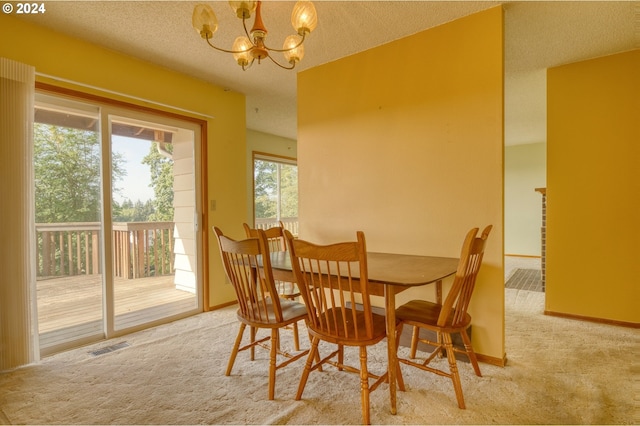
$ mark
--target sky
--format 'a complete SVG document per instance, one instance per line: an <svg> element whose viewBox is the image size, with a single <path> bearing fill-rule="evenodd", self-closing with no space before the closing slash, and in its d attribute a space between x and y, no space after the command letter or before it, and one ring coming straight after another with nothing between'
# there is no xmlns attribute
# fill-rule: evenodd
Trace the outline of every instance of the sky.
<svg viewBox="0 0 640 426"><path fill-rule="evenodd" d="M119 203L128 198L135 203L137 200L146 201L154 198L154 194L153 189L149 186L151 182L149 166L142 163L142 159L148 154L151 143L145 140L123 137L114 135L112 138L112 151L121 153L125 162L123 166L126 172L126 176L121 180L114 182L114 186L122 189L120 195L114 194L114 200Z"/></svg>

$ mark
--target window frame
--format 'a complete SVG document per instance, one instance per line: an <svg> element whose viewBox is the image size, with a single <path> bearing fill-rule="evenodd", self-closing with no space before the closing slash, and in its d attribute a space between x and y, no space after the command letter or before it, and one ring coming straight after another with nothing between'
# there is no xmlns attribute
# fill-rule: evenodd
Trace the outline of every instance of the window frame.
<svg viewBox="0 0 640 426"><path fill-rule="evenodd" d="M252 180L251 194L253 211L252 216L254 227L267 228L273 226L283 219L282 218L279 211L277 211L275 220L269 222L259 223L256 214L256 188L255 169L256 161L266 161L279 164L280 165L286 165L298 167L297 160L296 158L275 154L258 151L253 151L251 164L252 168L251 172ZM297 226L297 219L294 225L285 224L285 227L291 230L297 235ZM296 190L296 196L299 197L299 192ZM278 194L279 199L282 194ZM280 201L277 205L281 205Z"/></svg>

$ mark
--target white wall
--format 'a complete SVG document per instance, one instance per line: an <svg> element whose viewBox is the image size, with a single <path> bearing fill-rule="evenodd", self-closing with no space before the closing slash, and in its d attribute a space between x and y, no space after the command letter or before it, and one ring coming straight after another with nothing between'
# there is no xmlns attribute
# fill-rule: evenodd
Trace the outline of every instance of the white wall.
<svg viewBox="0 0 640 426"><path fill-rule="evenodd" d="M174 210L174 235L175 241L174 250L175 258L174 263L175 275L174 282L177 289L197 293L197 236L194 227L194 219L197 209L196 204L197 200L195 183L197 178L194 159L195 153L194 144L200 138L199 131L196 138L193 131L181 129L174 135L173 148L174 198L173 204Z"/></svg>
<svg viewBox="0 0 640 426"><path fill-rule="evenodd" d="M541 256L542 195L534 189L546 187L546 143L535 143L531 144L510 146L505 147L505 231L504 235L505 255Z"/></svg>

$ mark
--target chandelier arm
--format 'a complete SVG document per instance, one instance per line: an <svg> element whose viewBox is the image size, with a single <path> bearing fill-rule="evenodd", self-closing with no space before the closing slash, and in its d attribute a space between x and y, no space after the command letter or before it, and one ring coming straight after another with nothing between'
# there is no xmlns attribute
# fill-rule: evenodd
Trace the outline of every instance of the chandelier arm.
<svg viewBox="0 0 640 426"><path fill-rule="evenodd" d="M297 48L303 44L305 40L305 37L306 33L307 32L303 33L302 38L296 45L290 48L286 49L279 49L271 48L265 45L264 46L265 49L269 51L276 52L280 52L285 53L283 52L288 52Z"/></svg>
<svg viewBox="0 0 640 426"><path fill-rule="evenodd" d="M245 71L251 67L255 61L255 59L252 59L250 63L249 64L245 66L246 65L242 65L242 70Z"/></svg>
<svg viewBox="0 0 640 426"><path fill-rule="evenodd" d="M268 57L273 63L282 68L288 70L293 70L296 64L294 61L289 67L283 65L278 62L270 55L268 55Z"/></svg>
<svg viewBox="0 0 640 426"><path fill-rule="evenodd" d="M249 40L250 40L252 44L255 44L254 41L249 32L246 25L246 18L244 17L242 18L243 24L243 29L244 27L245 34Z"/></svg>
<svg viewBox="0 0 640 426"><path fill-rule="evenodd" d="M229 50L217 47L210 42L210 37L207 37L205 38L209 46L219 51L223 51L222 52L235 54L240 53L244 53L248 51L244 50L238 50L240 51L233 50Z"/></svg>

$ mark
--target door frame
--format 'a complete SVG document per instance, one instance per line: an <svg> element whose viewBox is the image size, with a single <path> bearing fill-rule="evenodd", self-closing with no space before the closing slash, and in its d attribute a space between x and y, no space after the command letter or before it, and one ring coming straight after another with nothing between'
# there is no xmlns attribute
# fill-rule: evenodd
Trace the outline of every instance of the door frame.
<svg viewBox="0 0 640 426"><path fill-rule="evenodd" d="M137 113L149 114L157 117L177 120L193 124L199 128L199 141L196 134L194 141L194 156L196 171L196 179L199 175L199 193L195 204L200 208L195 219L197 223L196 238L196 245L199 241L197 260L200 272L197 278L201 280L199 298L197 305L200 312L208 310L209 290L208 286L209 278L208 256L209 238L207 229L209 229L208 218L205 212L207 201L208 188L207 159L208 126L206 120L174 112L158 109L53 85L36 81L35 86L36 92L74 100L80 102L85 102L108 108L122 109ZM114 330L112 310L107 308L102 310L108 315L103 319L110 322L105 324L104 331L107 339L138 330L151 327L177 319L175 316L149 322L141 326L130 329ZM104 246L105 250L103 264L105 268L106 279L113 275L110 269L112 262L107 255L112 249L110 239L106 237ZM111 186L109 170L103 170L103 180L108 177L109 181L106 185L106 189L110 190ZM108 212L103 209L103 217L111 217L111 208ZM110 143L107 147L101 142L103 156L105 148L110 151ZM111 197L111 191L104 191L103 200L106 196ZM50 353L66 349L55 347ZM107 128L103 128L102 133L110 133ZM49 352L45 353L41 352L41 356L47 356ZM193 315L192 311L183 316ZM108 125L108 119L102 126ZM105 118L102 112L101 120ZM105 233L107 223L104 223ZM105 182L103 182L103 189L105 189ZM82 344L87 342L78 342Z"/></svg>

